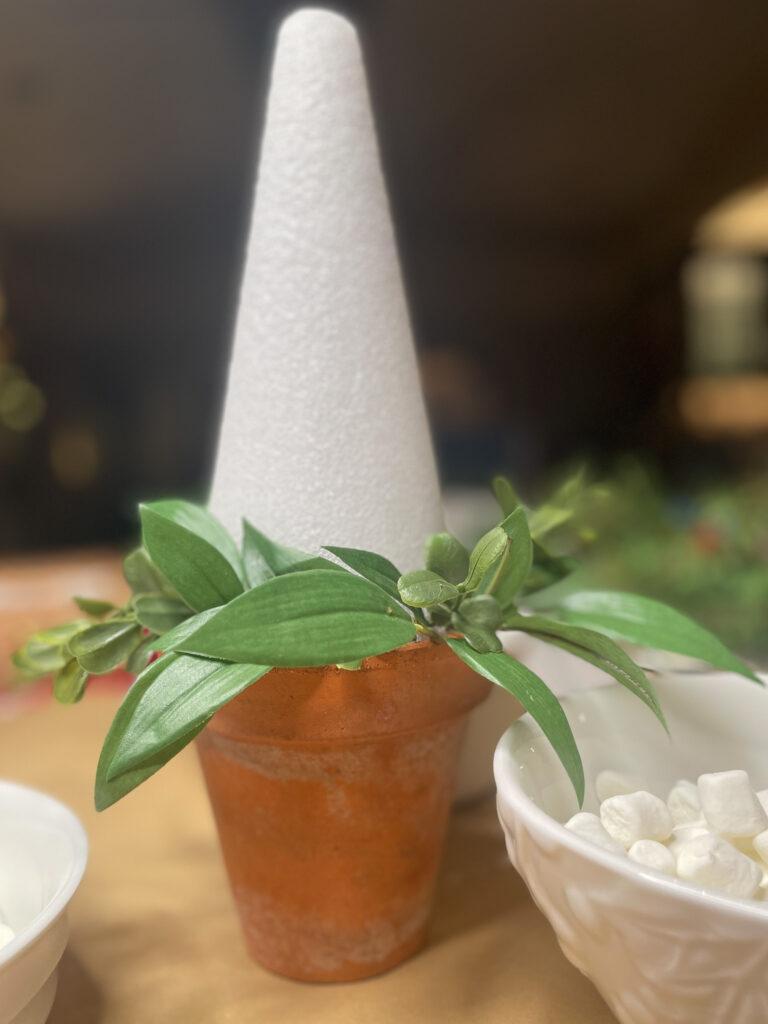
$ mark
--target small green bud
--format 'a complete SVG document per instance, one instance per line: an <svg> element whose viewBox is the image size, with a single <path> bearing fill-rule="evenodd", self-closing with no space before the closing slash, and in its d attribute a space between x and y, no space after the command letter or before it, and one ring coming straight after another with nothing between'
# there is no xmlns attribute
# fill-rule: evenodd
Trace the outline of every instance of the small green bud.
<svg viewBox="0 0 768 1024"><path fill-rule="evenodd" d="M463 581L467 574L469 565L469 553L461 542L449 533L445 532L431 535L427 540L425 548L425 562L426 568L436 573L451 583L457 584Z"/></svg>
<svg viewBox="0 0 768 1024"><path fill-rule="evenodd" d="M490 630L494 630L500 627L503 617L502 609L495 597L490 594L480 593L468 597L463 600L458 610L460 616L470 625Z"/></svg>
<svg viewBox="0 0 768 1024"><path fill-rule="evenodd" d="M401 576L397 584L400 597L405 604L414 607L428 607L458 598L458 591L456 587L431 570L424 569L415 571Z"/></svg>
<svg viewBox="0 0 768 1024"><path fill-rule="evenodd" d="M480 653L494 653L501 652L503 648L501 642L496 634L492 631L468 625L462 630L467 641L474 649Z"/></svg>

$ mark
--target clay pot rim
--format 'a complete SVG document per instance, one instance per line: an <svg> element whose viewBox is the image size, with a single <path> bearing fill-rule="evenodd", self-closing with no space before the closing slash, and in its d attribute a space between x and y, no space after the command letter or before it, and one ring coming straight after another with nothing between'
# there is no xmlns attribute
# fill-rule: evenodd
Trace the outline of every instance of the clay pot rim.
<svg viewBox="0 0 768 1024"><path fill-rule="evenodd" d="M365 659L359 672L328 666L297 668L276 667L218 711L205 729L211 733L222 733L245 742L322 746L330 742L370 741L376 736L414 733L439 722L447 722L468 712L490 692L492 684L463 663L447 646L424 637L385 654Z"/></svg>
<svg viewBox="0 0 768 1024"><path fill-rule="evenodd" d="M355 671L362 671L369 673L391 669L392 662L404 655L415 653L424 654L428 651L442 651L446 645L441 641L427 636L421 635L407 643L380 654L370 655L362 660L360 670L339 669L335 663L311 666L273 666L269 671L278 671L282 673L295 673L326 674L330 672L341 672L345 675L354 675Z"/></svg>

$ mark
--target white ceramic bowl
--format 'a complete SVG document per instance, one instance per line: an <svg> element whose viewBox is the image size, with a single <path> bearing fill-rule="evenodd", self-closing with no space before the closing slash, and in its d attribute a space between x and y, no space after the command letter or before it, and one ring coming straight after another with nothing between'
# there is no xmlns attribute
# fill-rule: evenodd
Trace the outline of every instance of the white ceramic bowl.
<svg viewBox="0 0 768 1024"><path fill-rule="evenodd" d="M64 950L68 935L66 909L82 878L86 866L88 848L85 833L77 818L66 807L47 795L13 783L0 781L0 913L16 933L14 940L0 950L0 1024L41 1024L47 1019L55 996L57 966Z"/></svg>
<svg viewBox="0 0 768 1024"><path fill-rule="evenodd" d="M494 764L500 818L510 858L526 882L535 901L551 923L566 957L592 980L622 1024L766 1024L768 1020L768 903L739 900L713 894L646 869L593 846L561 825L578 809L569 781L538 726L527 714L507 731L497 747ZM736 676L714 674L660 677L656 682L673 737L670 742L650 712L635 697L616 685L571 695L563 701L583 758L588 782L585 810L598 810L593 781L600 770L611 767L640 779L653 792L664 796L676 778L696 778L701 772L745 768L757 789L768 787L768 691Z"/></svg>

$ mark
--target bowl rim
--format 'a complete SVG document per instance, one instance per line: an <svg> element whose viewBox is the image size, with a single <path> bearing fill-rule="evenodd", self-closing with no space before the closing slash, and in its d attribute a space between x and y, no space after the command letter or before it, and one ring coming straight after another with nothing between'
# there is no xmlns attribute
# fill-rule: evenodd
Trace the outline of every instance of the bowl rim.
<svg viewBox="0 0 768 1024"><path fill-rule="evenodd" d="M548 744L543 731L529 714L525 714L510 726L499 739L494 755L494 773L499 799L509 805L514 815L530 821L551 840L578 855L656 892L675 897L689 904L703 905L735 917L747 916L768 926L768 903L721 894L702 888L682 879L670 877L604 850L568 829L536 804L524 790L518 778L516 763L511 747L512 736L524 724ZM618 682L577 691L562 698L562 703L576 707L581 697L600 691L621 690ZM686 673L686 680L690 680L692 673Z"/></svg>
<svg viewBox="0 0 768 1024"><path fill-rule="evenodd" d="M80 884L87 865L89 850L88 838L83 825L71 809L51 795L30 786L0 778L0 797L6 793L30 799L30 819L35 820L41 817L40 810L46 807L47 813L43 815L46 824L58 829L71 841L73 853L69 869L54 895L28 925L21 929L9 943L0 950L0 971L32 945L56 920L66 908Z"/></svg>

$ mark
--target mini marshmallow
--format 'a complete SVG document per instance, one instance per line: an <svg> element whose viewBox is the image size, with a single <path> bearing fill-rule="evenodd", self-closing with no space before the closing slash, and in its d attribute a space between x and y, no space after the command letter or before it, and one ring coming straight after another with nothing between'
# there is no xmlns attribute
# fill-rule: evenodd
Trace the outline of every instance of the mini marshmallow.
<svg viewBox="0 0 768 1024"><path fill-rule="evenodd" d="M763 872L758 864L743 854L719 836L711 834L692 839L683 845L677 857L677 873L680 878L708 889L712 889L737 898L750 898L754 896L762 880Z"/></svg>
<svg viewBox="0 0 768 1024"><path fill-rule="evenodd" d="M689 780L678 780L671 789L667 799L667 805L675 826L689 824L700 821L702 815L701 806L697 786Z"/></svg>
<svg viewBox="0 0 768 1024"><path fill-rule="evenodd" d="M578 812L565 824L566 828L597 846L610 852L624 855L625 851L622 846L613 839L606 831L597 815L587 812Z"/></svg>
<svg viewBox="0 0 768 1024"><path fill-rule="evenodd" d="M768 865L768 830L765 830L757 835L753 840L753 845L754 849L765 864Z"/></svg>
<svg viewBox="0 0 768 1024"><path fill-rule="evenodd" d="M768 816L751 787L749 777L743 769L701 775L698 780L698 790L703 815L707 823L713 831L725 836L742 837L752 837L768 828Z"/></svg>
<svg viewBox="0 0 768 1024"><path fill-rule="evenodd" d="M672 853L676 857L683 845L690 840L705 835L711 834L704 821L701 820L697 822L674 827L672 833L668 848Z"/></svg>
<svg viewBox="0 0 768 1024"><path fill-rule="evenodd" d="M628 850L638 839L666 840L671 834L673 825L670 813L665 802L647 791L638 791L631 794L612 797L602 803L600 809L600 818L603 826L610 836Z"/></svg>
<svg viewBox="0 0 768 1024"><path fill-rule="evenodd" d="M4 923L0 922L0 949L1 949L12 941L15 937L15 933L11 927Z"/></svg>
<svg viewBox="0 0 768 1024"><path fill-rule="evenodd" d="M595 781L595 789L597 797L600 802L618 795L626 795L638 790L638 784L621 773L611 769L605 769L598 774Z"/></svg>
<svg viewBox="0 0 768 1024"><path fill-rule="evenodd" d="M764 789L756 793L758 800L766 813L768 815L768 789Z"/></svg>
<svg viewBox="0 0 768 1024"><path fill-rule="evenodd" d="M653 840L641 839L632 844L628 852L629 858L641 865L674 877L676 870L676 860L672 852L664 845Z"/></svg>

